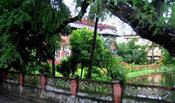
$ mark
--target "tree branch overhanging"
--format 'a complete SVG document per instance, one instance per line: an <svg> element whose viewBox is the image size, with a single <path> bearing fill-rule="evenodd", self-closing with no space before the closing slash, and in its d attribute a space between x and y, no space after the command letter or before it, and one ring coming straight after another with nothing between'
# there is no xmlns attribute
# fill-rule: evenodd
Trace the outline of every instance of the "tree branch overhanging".
<svg viewBox="0 0 175 103"><path fill-rule="evenodd" d="M88 1L86 0L84 0L81 5L81 9L79 13L77 13L79 14L74 17L70 18L63 22L63 24L62 24L58 27L56 31L58 31L58 32L62 30L68 23L70 23L80 20L87 11L87 9L89 5Z"/></svg>
<svg viewBox="0 0 175 103"><path fill-rule="evenodd" d="M117 17L118 17L123 21L131 26L135 32L143 38L147 39L151 41L161 45L167 49L173 57L174 55L175 57L175 28L164 25L159 28L155 27L157 26L152 26L152 25L142 18L138 18L138 13L136 9L130 5L125 2L122 1L118 2L118 4L116 6L111 4L105 5L107 4L107 0L103 0L104 4L104 5L111 13ZM159 29L159 32L154 33L156 29ZM139 23L142 22L142 24Z"/></svg>

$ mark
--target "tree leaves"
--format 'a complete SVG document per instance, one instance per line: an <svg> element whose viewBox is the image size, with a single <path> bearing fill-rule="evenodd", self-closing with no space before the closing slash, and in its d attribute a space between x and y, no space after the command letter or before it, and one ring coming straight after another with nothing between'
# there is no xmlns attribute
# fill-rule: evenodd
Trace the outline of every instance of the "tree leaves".
<svg viewBox="0 0 175 103"><path fill-rule="evenodd" d="M20 56L18 52L17 52L15 47L11 41L9 41L9 37L11 37L9 35L5 33L7 35L2 35L0 38L0 48L1 46L0 53L0 68L3 68L8 65L12 62L20 58Z"/></svg>
<svg viewBox="0 0 175 103"><path fill-rule="evenodd" d="M85 63L81 65L88 67L89 63L91 49L92 43L93 33L87 29L85 28L82 29L80 29L73 31L73 32L70 39L70 44L72 48L72 55L76 57L75 59L77 59L74 61L78 61L80 63ZM97 39L96 47L94 55L95 56L94 59L94 65L99 66L97 67L101 67L105 65L105 59L102 60L103 56L105 56L105 52L106 53L104 45L102 40L99 36L98 34Z"/></svg>
<svg viewBox="0 0 175 103"><path fill-rule="evenodd" d="M171 24L174 28L175 26L175 3L172 8L172 12L171 16L169 20L170 26Z"/></svg>
<svg viewBox="0 0 175 103"><path fill-rule="evenodd" d="M139 64L147 62L147 52L145 51L145 47L143 46L137 45L135 44L136 40L137 39L133 39L131 40L127 43L122 43L118 45L119 49L117 52L118 55L122 57L125 62L130 63L134 63Z"/></svg>
<svg viewBox="0 0 175 103"><path fill-rule="evenodd" d="M20 65L20 68L25 68L29 64L34 62L38 62L38 60L44 60L46 61L48 57L51 57L51 54L54 54L55 50L58 46L59 37L59 32L55 31L63 22L69 18L69 13L70 15L69 9L63 4L62 3L59 10L53 9L49 1L47 0L1 0L0 3L0 9L1 7L0 14L0 47L2 48L0 51L0 68L2 68L6 65L9 67L13 66L10 64L14 62ZM54 53L49 53L52 52Z"/></svg>
<svg viewBox="0 0 175 103"><path fill-rule="evenodd" d="M89 15L87 16L91 19L94 19L96 17L100 18L102 21L106 19L105 18L108 16L108 12L109 13L106 8L104 8L102 4L103 4L102 0L93 0L95 1L91 3L90 8Z"/></svg>

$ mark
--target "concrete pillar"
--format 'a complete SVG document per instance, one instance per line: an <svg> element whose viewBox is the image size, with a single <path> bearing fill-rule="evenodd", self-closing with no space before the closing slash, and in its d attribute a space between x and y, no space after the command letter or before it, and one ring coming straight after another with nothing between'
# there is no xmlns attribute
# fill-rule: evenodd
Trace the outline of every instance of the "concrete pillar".
<svg viewBox="0 0 175 103"><path fill-rule="evenodd" d="M113 95L114 103L122 103L122 92L123 88L122 90L122 85L118 82L113 82Z"/></svg>
<svg viewBox="0 0 175 103"><path fill-rule="evenodd" d="M3 76L3 80L6 80L7 79L8 71L6 70L5 69L3 74L4 74Z"/></svg>
<svg viewBox="0 0 175 103"><path fill-rule="evenodd" d="M23 91L24 81L24 73L20 72L19 75L19 83L20 91L20 95L21 95Z"/></svg>
<svg viewBox="0 0 175 103"><path fill-rule="evenodd" d="M41 89L45 89L46 87L46 85L47 81L45 76L43 75L41 75L40 80Z"/></svg>
<svg viewBox="0 0 175 103"><path fill-rule="evenodd" d="M71 85L70 86L71 90L71 94L72 96L76 96L78 92L78 90L79 84L77 79L73 78L71 80Z"/></svg>
<svg viewBox="0 0 175 103"><path fill-rule="evenodd" d="M20 87L23 87L24 83L24 73L20 72L19 77L19 83Z"/></svg>
<svg viewBox="0 0 175 103"><path fill-rule="evenodd" d="M8 71L5 69L1 69L0 72L0 83L2 83L7 79Z"/></svg>

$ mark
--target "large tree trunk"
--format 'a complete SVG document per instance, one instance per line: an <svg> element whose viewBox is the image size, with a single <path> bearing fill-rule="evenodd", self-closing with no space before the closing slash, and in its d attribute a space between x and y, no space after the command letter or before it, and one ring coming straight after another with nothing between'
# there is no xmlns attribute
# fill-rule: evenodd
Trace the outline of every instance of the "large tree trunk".
<svg viewBox="0 0 175 103"><path fill-rule="evenodd" d="M175 28L170 27L166 25L162 26L159 28L159 32L155 33L155 29L157 29L158 28L151 25L151 24L141 18L138 18L138 12L130 5L122 1L118 2L118 4L116 6L112 4L107 3L107 0L103 0L104 3L107 9L114 15L119 18L123 21L131 26L135 32L143 38L147 39L160 45L166 48L172 56L175 56ZM160 10L157 10L158 14L159 14ZM141 21L145 23L140 24ZM106 5L107 4L109 5Z"/></svg>

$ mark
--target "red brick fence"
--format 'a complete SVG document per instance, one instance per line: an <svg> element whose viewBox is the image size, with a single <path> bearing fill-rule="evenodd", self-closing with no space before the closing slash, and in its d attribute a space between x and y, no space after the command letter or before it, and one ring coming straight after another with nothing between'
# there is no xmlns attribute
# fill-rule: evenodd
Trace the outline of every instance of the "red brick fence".
<svg viewBox="0 0 175 103"><path fill-rule="evenodd" d="M54 101L60 103L57 101L62 101L65 103L81 103L81 101L86 101L86 103L119 103L123 101L125 103L135 102L154 103L174 103L175 101L175 87L168 87L156 86L146 85L130 84L126 84L124 88L116 81L112 82L108 82L91 80L85 80L73 78L53 77L49 77L38 75L25 75L21 73L12 72L7 73L3 73L7 75L5 75L2 77L4 81L4 85L0 87L0 91L3 86L4 93L8 93L8 95L19 96L25 96L24 98L28 97L35 98L41 98L48 101L49 102ZM64 101L68 101L69 102L64 102Z"/></svg>
<svg viewBox="0 0 175 103"><path fill-rule="evenodd" d="M110 101L114 103L121 103L122 99L122 87L119 82L115 81L113 82L109 82L90 80L85 80L74 78L53 77L48 77L41 75L31 75L29 76L22 73L13 72L9 72L8 75L5 76L4 79L5 80L12 83L17 83L21 89L22 88L28 86L29 86L42 89L43 90L53 90L57 89L58 92L60 88L61 89L65 91L64 92L72 96L84 96L98 99L98 101L102 100L103 102L103 99L105 103L105 100Z"/></svg>

